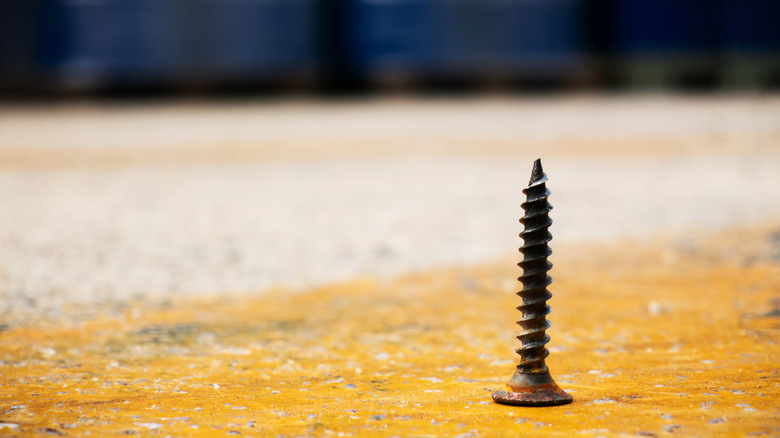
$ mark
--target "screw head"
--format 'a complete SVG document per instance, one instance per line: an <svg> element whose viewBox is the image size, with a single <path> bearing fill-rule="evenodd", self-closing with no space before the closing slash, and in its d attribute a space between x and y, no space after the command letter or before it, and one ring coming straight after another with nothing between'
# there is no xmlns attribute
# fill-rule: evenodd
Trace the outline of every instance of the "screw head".
<svg viewBox="0 0 780 438"><path fill-rule="evenodd" d="M501 390L495 391L492 395L493 400L498 403L509 405L535 407L554 406L567 404L573 402L573 397L565 392L554 383L550 385L545 385L533 387L528 387L518 388L508 387L509 390Z"/></svg>
<svg viewBox="0 0 780 438"><path fill-rule="evenodd" d="M498 403L519 406L553 406L567 404L573 402L573 397L564 391L555 383L550 374L546 368L544 371L529 373L521 372L517 370L507 385L506 389L497 391L493 393L493 400Z"/></svg>

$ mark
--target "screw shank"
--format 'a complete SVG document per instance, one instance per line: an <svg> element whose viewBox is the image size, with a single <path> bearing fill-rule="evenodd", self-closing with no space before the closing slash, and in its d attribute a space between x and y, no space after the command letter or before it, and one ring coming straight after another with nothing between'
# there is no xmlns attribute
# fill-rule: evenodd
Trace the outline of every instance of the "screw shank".
<svg viewBox="0 0 780 438"><path fill-rule="evenodd" d="M493 393L492 397L496 402L509 405L524 406L533 406L537 407L562 405L572 402L573 398L556 384L548 372L528 374L516 371L505 390L500 390Z"/></svg>
<svg viewBox="0 0 780 438"><path fill-rule="evenodd" d="M547 178L541 167L541 163L538 159L534 164L531 180L528 187L523 190L526 195L526 201L522 205L524 214L520 221L524 226L524 230L520 234L523 244L519 251L523 254L523 259L518 265L524 270L519 279L523 286L518 294L522 299L522 303L518 308L522 313L522 317L518 324L523 330L517 336L522 346L516 350L521 359L517 367L516 376L535 374L550 377L544 360L549 353L545 346L550 339L545 332L550 325L545 316L551 311L546 302L552 296L547 289L552 280L548 273L553 266L547 259L551 252L548 243L552 238L548 228L552 223L548 213L552 208L548 201L549 191L546 187Z"/></svg>

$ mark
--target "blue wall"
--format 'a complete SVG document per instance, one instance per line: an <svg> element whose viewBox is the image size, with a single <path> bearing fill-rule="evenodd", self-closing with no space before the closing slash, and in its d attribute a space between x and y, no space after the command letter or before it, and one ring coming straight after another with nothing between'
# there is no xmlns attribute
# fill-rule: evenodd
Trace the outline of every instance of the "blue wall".
<svg viewBox="0 0 780 438"><path fill-rule="evenodd" d="M780 56L780 2L776 0L3 0L0 4L0 84L46 85L55 88L92 88L160 84L174 87L183 82L197 81L214 84L235 81L283 81L295 78L371 81L396 77L417 80L469 79L473 80L542 78L562 80L644 59L662 63L691 59L706 60L708 74L738 70L745 63L752 63L776 75Z"/></svg>

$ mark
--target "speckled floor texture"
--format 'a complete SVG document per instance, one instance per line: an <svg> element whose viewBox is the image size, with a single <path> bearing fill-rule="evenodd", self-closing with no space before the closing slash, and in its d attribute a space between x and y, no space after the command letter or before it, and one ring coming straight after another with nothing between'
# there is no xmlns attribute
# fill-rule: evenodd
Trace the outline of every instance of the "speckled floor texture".
<svg viewBox="0 0 780 438"><path fill-rule="evenodd" d="M598 436L780 436L780 99L774 96L578 96L545 98L395 99L328 102L95 103L0 108L0 436L381 436L385 437ZM517 362L518 254L522 192L536 157L542 157L552 193L553 277L547 365L560 386L575 397L573 404L543 409L493 404L490 393L505 386Z"/></svg>
<svg viewBox="0 0 780 438"><path fill-rule="evenodd" d="M384 282L366 280L335 284L295 294L280 290L257 297L237 296L172 302L156 310L141 302L128 307L120 318L101 318L85 323L53 322L41 327L9 329L1 333L0 432L14 437L40 434L109 436L127 434L170 436L520 436L779 436L780 384L777 359L780 352L780 247L777 227L763 233L744 231L680 245L670 242L640 245L564 247L555 261L548 365L560 386L575 397L571 405L543 408L513 407L492 403L491 392L502 388L514 370L518 311L513 264L433 271ZM734 246L747 237L754 243L747 248L723 251Z"/></svg>

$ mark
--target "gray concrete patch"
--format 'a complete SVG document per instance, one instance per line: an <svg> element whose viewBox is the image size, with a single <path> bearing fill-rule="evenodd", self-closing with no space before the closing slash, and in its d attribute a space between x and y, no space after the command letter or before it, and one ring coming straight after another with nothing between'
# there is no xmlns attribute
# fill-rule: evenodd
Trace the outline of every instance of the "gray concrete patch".
<svg viewBox="0 0 780 438"><path fill-rule="evenodd" d="M702 231L780 221L780 144L773 148L746 148L743 153L647 154L601 158L573 151L569 154L528 148L518 155L506 157L448 154L418 156L408 151L396 157L322 159L318 161L295 159L215 164L42 169L9 167L0 172L0 314L8 322L26 315L57 317L69 303L121 302L141 298L163 299L177 294L194 295L260 291L279 285L302 287L363 276L386 277L441 266L476 264L511 256L519 245L521 191L528 180L533 159L540 155L551 181L555 241L617 241L622 238L649 238L660 233L673 236ZM555 113L548 110L548 130L555 130ZM631 123L631 105L626 105L624 123ZM747 127L745 134L754 139L759 129ZM674 132L682 125L675 123L668 128ZM480 134L469 133L478 144Z"/></svg>

